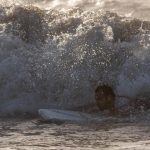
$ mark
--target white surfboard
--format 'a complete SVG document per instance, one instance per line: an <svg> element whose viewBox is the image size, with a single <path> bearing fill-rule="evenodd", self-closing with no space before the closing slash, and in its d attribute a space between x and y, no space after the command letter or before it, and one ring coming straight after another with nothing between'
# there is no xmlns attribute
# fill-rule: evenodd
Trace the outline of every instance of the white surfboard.
<svg viewBox="0 0 150 150"><path fill-rule="evenodd" d="M110 116L105 115L101 113L95 114L91 114L75 111L64 110L56 109L40 109L38 112L40 117L44 120L42 121L48 121L57 123L62 122L80 123L85 123L89 122L98 123L107 121L107 122L109 121L111 122L116 121L114 122L119 121L119 122L125 120L123 119L127 120L124 118L118 118Z"/></svg>
<svg viewBox="0 0 150 150"><path fill-rule="evenodd" d="M65 121L76 122L86 122L92 119L90 115L85 113L74 111L63 110L53 109L40 109L38 112L40 116L41 117L46 121L50 121L55 120L65 122Z"/></svg>

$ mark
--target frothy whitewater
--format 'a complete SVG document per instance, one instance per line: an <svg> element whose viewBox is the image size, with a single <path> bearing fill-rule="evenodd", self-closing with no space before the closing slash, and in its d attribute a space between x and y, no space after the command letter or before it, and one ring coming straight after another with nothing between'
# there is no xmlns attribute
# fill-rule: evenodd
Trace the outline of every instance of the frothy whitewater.
<svg viewBox="0 0 150 150"><path fill-rule="evenodd" d="M143 98L150 102L150 24L146 9L142 11L145 13L144 18L140 13L149 2L138 1L135 5L126 1L88 1L62 1L58 0L52 1L42 1L38 1L25 3L24 1L1 1L0 10L0 110L1 114L20 112L35 112L40 108L62 108L69 109L89 103L94 102L94 91L97 85L106 84L112 86L115 91L116 95L122 95L133 98ZM119 98L117 102L118 107L125 104L128 104L128 100ZM137 7L139 10L136 14ZM136 7L128 7L133 5ZM141 4L139 9L138 4ZM137 16L137 19L132 18Z"/></svg>

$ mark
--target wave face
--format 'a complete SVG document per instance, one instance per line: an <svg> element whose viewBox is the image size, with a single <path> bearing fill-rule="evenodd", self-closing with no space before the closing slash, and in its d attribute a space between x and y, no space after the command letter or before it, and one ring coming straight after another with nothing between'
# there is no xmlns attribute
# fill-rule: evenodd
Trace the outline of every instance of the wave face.
<svg viewBox="0 0 150 150"><path fill-rule="evenodd" d="M105 5L98 1L94 1L92 6L96 9L86 9L80 6L85 5L84 1L72 4L79 7L73 7L66 5L70 9L58 9L54 7L54 1L44 1L46 3L34 1L34 6L22 4L9 6L3 5L0 6L0 104L0 108L1 114L21 112L35 112L40 108L71 108L86 104L94 101L94 91L97 85L102 84L108 84L114 88L116 95L122 95L133 98L141 97L149 101L150 99L150 22L136 19L122 17L112 12L105 12ZM126 100L118 99L118 108L123 102L127 103ZM45 3L48 6L51 4L53 7L44 7ZM57 1L58 4L62 6L63 4ZM90 6L90 1L86 4ZM102 9L98 9L100 4ZM37 7L38 4L42 7Z"/></svg>

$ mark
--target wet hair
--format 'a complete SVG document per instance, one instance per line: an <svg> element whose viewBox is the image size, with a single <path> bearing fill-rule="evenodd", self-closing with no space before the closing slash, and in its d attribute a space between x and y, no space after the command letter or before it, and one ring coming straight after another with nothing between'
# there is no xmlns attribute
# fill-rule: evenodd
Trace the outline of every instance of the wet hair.
<svg viewBox="0 0 150 150"><path fill-rule="evenodd" d="M98 107L100 111L109 110L110 112L114 112L115 110L115 94L113 90L110 86L106 85L101 85L103 86L98 86L95 90L95 99Z"/></svg>

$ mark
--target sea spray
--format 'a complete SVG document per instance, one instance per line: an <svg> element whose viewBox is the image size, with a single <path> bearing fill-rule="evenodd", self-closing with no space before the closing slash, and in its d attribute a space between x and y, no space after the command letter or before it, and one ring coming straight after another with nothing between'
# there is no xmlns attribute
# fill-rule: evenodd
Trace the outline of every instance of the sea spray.
<svg viewBox="0 0 150 150"><path fill-rule="evenodd" d="M36 112L40 108L64 108L69 109L89 103L95 102L94 91L97 85L104 84L108 84L113 88L117 95L124 95L134 98L142 96L149 101L150 80L149 78L150 72L150 48L149 44L150 28L150 23L147 21L143 21L136 19L129 19L119 16L115 13L108 12L104 12L101 10L86 10L79 8L75 8L63 10L50 9L46 10L41 9L34 6L26 6L22 5L18 6L15 5L8 8L2 7L0 14L1 17L0 22L1 29L0 36L0 99L1 103L0 108L1 113L30 112ZM121 99L117 100L121 103Z"/></svg>

